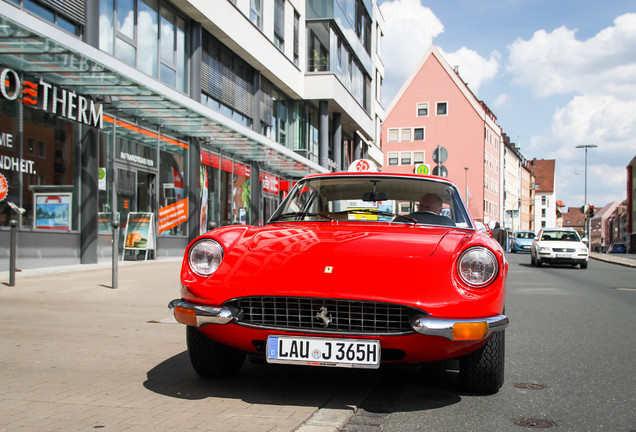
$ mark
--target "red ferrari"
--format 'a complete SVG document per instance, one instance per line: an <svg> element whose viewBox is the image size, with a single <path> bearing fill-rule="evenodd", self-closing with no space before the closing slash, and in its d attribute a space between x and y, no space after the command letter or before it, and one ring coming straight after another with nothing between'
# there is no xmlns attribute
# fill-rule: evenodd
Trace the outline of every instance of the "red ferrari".
<svg viewBox="0 0 636 432"><path fill-rule="evenodd" d="M231 225L212 230L191 242L186 250L181 271L181 298L169 303L177 321L187 326L187 344L191 362L198 375L216 377L237 374L247 354L263 356L267 362L320 366L375 368L386 362L426 362L460 358L460 379L471 392L495 393L504 382L504 335L509 319L504 315L507 265L501 246L491 237L476 228L455 185L443 178L406 174L384 173L332 173L308 176L297 183L265 226Z"/></svg>

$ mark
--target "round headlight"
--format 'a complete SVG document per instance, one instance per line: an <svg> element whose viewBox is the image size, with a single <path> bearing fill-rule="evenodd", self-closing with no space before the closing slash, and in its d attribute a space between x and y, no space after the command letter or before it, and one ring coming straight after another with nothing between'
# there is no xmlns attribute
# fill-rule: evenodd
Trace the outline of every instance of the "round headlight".
<svg viewBox="0 0 636 432"><path fill-rule="evenodd" d="M471 286L481 288L491 283L496 277L498 273L498 262L493 252L484 247L472 247L463 252L458 261L457 267L459 276L463 282Z"/></svg>
<svg viewBox="0 0 636 432"><path fill-rule="evenodd" d="M203 239L194 244L189 251L188 260L190 267L197 275L204 276L208 276L214 273L220 265L223 258L223 249L219 243L210 239Z"/></svg>

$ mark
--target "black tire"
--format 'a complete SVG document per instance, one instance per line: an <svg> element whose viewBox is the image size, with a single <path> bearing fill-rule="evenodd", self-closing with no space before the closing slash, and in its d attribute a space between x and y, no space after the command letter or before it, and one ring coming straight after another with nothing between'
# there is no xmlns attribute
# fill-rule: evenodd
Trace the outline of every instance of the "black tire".
<svg viewBox="0 0 636 432"><path fill-rule="evenodd" d="M499 331L494 333L487 343L475 351L465 356L460 359L460 378L465 388L471 392L489 394L495 393L500 389L504 381L505 345L505 331Z"/></svg>
<svg viewBox="0 0 636 432"><path fill-rule="evenodd" d="M543 263L538 257L535 259L535 263L536 267L542 267Z"/></svg>
<svg viewBox="0 0 636 432"><path fill-rule="evenodd" d="M580 264L580 268L583 269L587 269L588 265L588 262L586 261L581 263Z"/></svg>
<svg viewBox="0 0 636 432"><path fill-rule="evenodd" d="M239 372L245 360L246 354L242 351L227 346L212 340L208 338L195 327L188 326L186 333L187 345L191 363L196 373L203 377L210 378L218 378L234 376Z"/></svg>

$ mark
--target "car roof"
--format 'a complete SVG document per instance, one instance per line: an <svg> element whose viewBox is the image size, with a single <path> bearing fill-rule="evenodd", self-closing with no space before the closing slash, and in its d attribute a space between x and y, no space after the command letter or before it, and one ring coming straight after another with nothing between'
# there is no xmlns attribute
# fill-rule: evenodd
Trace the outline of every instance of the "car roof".
<svg viewBox="0 0 636 432"><path fill-rule="evenodd" d="M384 172L348 172L340 172L320 173L308 175L304 179L327 177L368 177L405 178L409 178L425 180L430 180L454 185L456 184L447 178L430 175L424 175L412 173Z"/></svg>

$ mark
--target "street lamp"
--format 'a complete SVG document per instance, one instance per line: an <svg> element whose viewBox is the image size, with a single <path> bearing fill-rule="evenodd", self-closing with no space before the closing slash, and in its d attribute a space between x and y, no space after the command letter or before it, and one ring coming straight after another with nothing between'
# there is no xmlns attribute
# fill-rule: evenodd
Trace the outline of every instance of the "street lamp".
<svg viewBox="0 0 636 432"><path fill-rule="evenodd" d="M587 205L587 153L589 148L597 148L597 145L591 144L584 145L577 145L576 148L585 148L585 155L584 176L584 206ZM585 235L588 239L588 242L590 242L590 236L589 229L590 221L588 218L585 228Z"/></svg>

